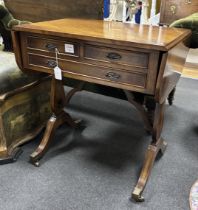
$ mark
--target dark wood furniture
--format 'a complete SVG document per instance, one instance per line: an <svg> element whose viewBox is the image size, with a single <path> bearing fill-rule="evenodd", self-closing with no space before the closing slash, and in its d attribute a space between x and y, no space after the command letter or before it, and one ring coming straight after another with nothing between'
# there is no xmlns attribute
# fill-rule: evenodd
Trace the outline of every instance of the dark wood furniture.
<svg viewBox="0 0 198 210"><path fill-rule="evenodd" d="M198 12L198 1L196 0L163 0L161 1L160 16L160 24L163 25L169 25L176 20L186 17L194 13Z"/></svg>
<svg viewBox="0 0 198 210"><path fill-rule="evenodd" d="M50 78L46 76L36 75L34 74L30 76L22 72L17 66L15 59L14 53L0 51L0 165L3 164L15 162L21 153L22 151L20 146L25 143L35 138L41 131L45 127L46 123L51 115L50 102Z"/></svg>
<svg viewBox="0 0 198 210"><path fill-rule="evenodd" d="M17 66L14 53L10 52L12 47L11 32L8 27L9 23L13 23L13 19L6 8L0 4L0 34L2 37L4 45L0 47L0 70L0 165L3 164L11 163L17 160L22 151L20 146L26 142L35 138L45 126L47 121L51 115L50 104L50 79L48 75L40 74L36 74L28 75L22 72Z"/></svg>
<svg viewBox="0 0 198 210"><path fill-rule="evenodd" d="M49 21L20 26L12 32L17 63L24 72L43 72L53 75L51 86L51 106L54 113L48 122L46 131L40 144L36 150L31 156L31 162L38 166L40 160L47 150L48 145L52 138L55 130L58 126L65 122L71 126L76 126L77 124L62 108L67 104L74 93L82 89L84 82L89 82L122 89L130 103L136 107L145 124L145 128L152 134L152 141L147 150L144 164L137 184L132 195L136 201L143 201L142 193L156 157L159 151L164 152L166 147L166 143L161 136L161 132L163 127L164 107L166 99L178 81L189 49L184 45L191 33L189 30L128 24L113 22L106 22L98 20L64 19L59 20ZM62 82L63 81L54 79L54 69L57 65L61 68L63 77L65 77L79 80L79 85L75 88L65 97ZM70 47L70 52L65 48L67 43ZM55 52L58 52L58 60Z"/></svg>

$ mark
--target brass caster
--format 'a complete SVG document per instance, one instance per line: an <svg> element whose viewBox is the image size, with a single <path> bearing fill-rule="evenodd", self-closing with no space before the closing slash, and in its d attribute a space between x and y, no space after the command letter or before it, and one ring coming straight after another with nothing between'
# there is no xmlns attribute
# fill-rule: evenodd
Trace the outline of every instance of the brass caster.
<svg viewBox="0 0 198 210"><path fill-rule="evenodd" d="M33 165L37 167L41 166L40 165L40 162L38 161L34 162L33 161Z"/></svg>
<svg viewBox="0 0 198 210"><path fill-rule="evenodd" d="M29 162L36 167L39 167L40 165L40 164L39 160L35 160L30 157L30 161Z"/></svg>
<svg viewBox="0 0 198 210"><path fill-rule="evenodd" d="M161 147L161 151L163 155L164 154L166 150L167 146L167 142L165 142L164 139Z"/></svg>
<svg viewBox="0 0 198 210"><path fill-rule="evenodd" d="M135 188L134 192L132 194L133 201L134 200L137 202L144 202L145 199L144 198L141 194L141 190L137 188Z"/></svg>
<svg viewBox="0 0 198 210"><path fill-rule="evenodd" d="M83 119L76 119L78 120L74 120L75 126L76 130L77 129L81 126L83 121L81 120Z"/></svg>
<svg viewBox="0 0 198 210"><path fill-rule="evenodd" d="M137 202L144 202L145 200L143 196L139 195L137 195L133 193L132 196L133 200L135 200Z"/></svg>

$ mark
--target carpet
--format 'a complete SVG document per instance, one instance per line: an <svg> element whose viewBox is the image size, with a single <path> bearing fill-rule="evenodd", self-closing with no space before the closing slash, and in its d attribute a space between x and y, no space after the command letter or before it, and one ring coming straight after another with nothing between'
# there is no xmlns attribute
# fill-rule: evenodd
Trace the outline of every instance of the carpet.
<svg viewBox="0 0 198 210"><path fill-rule="evenodd" d="M191 210L198 210L198 179L193 185L190 192L189 203L190 201L190 206Z"/></svg>
<svg viewBox="0 0 198 210"><path fill-rule="evenodd" d="M142 166L146 149L152 138L143 130L143 124L136 110L126 101L91 93L84 91L78 94L72 99L70 107L67 110L73 117L83 119L85 125L77 130L73 130L65 126L60 127L56 133L54 139L53 144L48 152L41 162L41 166L37 168L28 163L30 153L36 148L42 135L38 136L35 140L23 146L23 153L16 163L0 166L0 210L132 210L185 210L189 209L189 196L190 188L198 176L198 84L197 80L185 79L181 79L178 85L173 106L166 105L165 123L162 136L168 141L168 146L164 156L155 162L150 178L144 192L145 202L141 203L135 203L130 200L130 195L132 190L136 184L140 170Z"/></svg>

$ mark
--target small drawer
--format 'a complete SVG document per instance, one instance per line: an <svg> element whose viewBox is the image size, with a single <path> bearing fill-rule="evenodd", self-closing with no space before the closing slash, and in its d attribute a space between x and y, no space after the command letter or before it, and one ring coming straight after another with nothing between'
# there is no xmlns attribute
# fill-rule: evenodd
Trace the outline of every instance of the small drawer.
<svg viewBox="0 0 198 210"><path fill-rule="evenodd" d="M39 37L28 36L27 39L27 47L32 49L45 51L48 52L55 52L55 49L58 49L58 52L62 54L66 54L66 55L79 57L79 44L77 43L71 42L66 40L66 41L51 39L47 39Z"/></svg>
<svg viewBox="0 0 198 210"><path fill-rule="evenodd" d="M132 88L125 88L128 89L133 89L132 87L134 86L145 89L146 85L146 74L131 73L129 72L116 70L109 68L101 67L78 62L75 62L67 60L62 60L62 59L57 62L59 62L59 66L62 70L66 77L71 77L77 79L78 79L78 76L81 76L81 79L87 81L86 78L92 78L92 82L94 80L95 83L105 84L105 81L113 83L121 84L126 85L131 87ZM32 69L38 70L50 73L51 73L52 75L53 71L52 69L56 66L56 62L54 58L47 57L43 57L38 55L30 54L28 54L29 62L28 67Z"/></svg>
<svg viewBox="0 0 198 210"><path fill-rule="evenodd" d="M84 58L87 59L98 61L102 61L104 66L106 62L107 63L114 63L118 65L127 66L139 67L146 68L148 67L149 59L149 53L137 52L135 51L119 50L111 48L97 46L91 45L85 45L84 48Z"/></svg>

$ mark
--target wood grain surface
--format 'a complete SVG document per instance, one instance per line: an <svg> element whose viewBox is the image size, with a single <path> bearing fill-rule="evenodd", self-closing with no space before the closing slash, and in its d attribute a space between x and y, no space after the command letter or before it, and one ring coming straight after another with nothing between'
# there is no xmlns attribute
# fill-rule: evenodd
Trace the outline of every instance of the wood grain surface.
<svg viewBox="0 0 198 210"><path fill-rule="evenodd" d="M186 29L170 28L159 27L155 26L141 25L125 23L125 24L117 22L110 22L99 20L68 19L62 19L51 21L40 22L31 24L21 25L14 28L15 31L32 32L42 34L48 34L57 36L61 37L76 38L89 41L95 41L104 43L115 44L120 44L122 41L122 45L129 46L138 47L146 49L162 50L166 51L170 49L189 35L191 34L191 31Z"/></svg>

